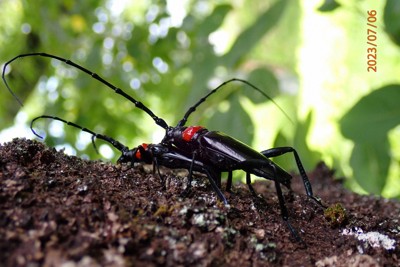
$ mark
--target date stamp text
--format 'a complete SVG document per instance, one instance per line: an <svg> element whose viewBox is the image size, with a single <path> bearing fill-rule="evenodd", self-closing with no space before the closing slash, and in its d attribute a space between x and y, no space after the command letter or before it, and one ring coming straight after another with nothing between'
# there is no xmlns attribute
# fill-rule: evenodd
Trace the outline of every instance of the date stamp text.
<svg viewBox="0 0 400 267"><path fill-rule="evenodd" d="M378 51L377 46L377 27L376 23L377 19L377 11L375 10L370 10L368 11L367 12L368 16L367 21L367 71L370 72L377 72L377 55Z"/></svg>

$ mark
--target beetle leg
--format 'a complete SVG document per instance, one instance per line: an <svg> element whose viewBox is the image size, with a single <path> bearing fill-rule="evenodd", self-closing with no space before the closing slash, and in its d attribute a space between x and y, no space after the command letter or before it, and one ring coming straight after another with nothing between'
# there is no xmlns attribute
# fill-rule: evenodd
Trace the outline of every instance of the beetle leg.
<svg viewBox="0 0 400 267"><path fill-rule="evenodd" d="M286 224L294 237L298 242L304 243L304 242L301 238L298 233L295 229L290 223L289 220L289 216L288 211L286 207L282 191L280 185L280 184L275 178L274 182L276 189L277 194L280 207L281 211L281 215L283 220ZM272 165L274 169L275 169L275 166Z"/></svg>
<svg viewBox="0 0 400 267"><path fill-rule="evenodd" d="M258 168L264 166L270 167L273 171L273 179L269 178L274 182L278 198L282 218L285 223L296 240L296 241L304 243L303 241L293 226L289 223L289 214L285 204L285 201L277 174L276 166L271 162L263 160L248 160L240 163L245 170L249 170L249 168ZM250 172L246 172L246 182L249 188L253 195L257 195L251 185ZM268 177L263 177L266 178Z"/></svg>
<svg viewBox="0 0 400 267"><path fill-rule="evenodd" d="M292 152L294 156L299 172L302 178L306 193L308 197L312 199L323 208L327 208L321 203L321 199L313 195L312 187L299 156L296 150L292 147L279 147L275 148L271 148L260 153L269 158L272 157L280 156L284 154Z"/></svg>
<svg viewBox="0 0 400 267"><path fill-rule="evenodd" d="M192 153L194 154L193 155L189 170L187 186L185 190L188 190L188 192L191 188L193 177L192 179L193 173L193 168L196 155L196 151Z"/></svg>
<svg viewBox="0 0 400 267"><path fill-rule="evenodd" d="M270 167L271 166L270 162L267 161L262 159L251 159L240 162L239 162L233 167L236 169L241 169L245 171L246 173L246 183L249 189L249 191L254 195L252 196L257 196L257 194L251 184L251 171L255 169L257 169L264 166ZM271 180L271 177L257 175L259 176ZM275 166L274 167L274 171L276 171ZM273 179L278 179L276 178L275 178ZM229 177L228 180L229 182Z"/></svg>
<svg viewBox="0 0 400 267"><path fill-rule="evenodd" d="M221 188L221 173L220 171L218 175L216 172L214 179L215 178L214 180L216 185L217 185L218 188Z"/></svg>
<svg viewBox="0 0 400 267"><path fill-rule="evenodd" d="M250 172L246 172L246 183L249 189L253 196L257 196L257 195L254 189L251 184L251 176Z"/></svg>
<svg viewBox="0 0 400 267"><path fill-rule="evenodd" d="M163 175L161 174L159 165L156 157L154 157L153 160L153 173L154 175L156 168L157 170L158 175L160 179L160 180L163 190L166 190L166 182Z"/></svg>
<svg viewBox="0 0 400 267"><path fill-rule="evenodd" d="M210 171L208 168L198 165L196 165L195 160L196 153L194 151L193 156L190 165L189 169L188 180L187 185L185 189L182 193L182 196L186 196L190 192L192 184L194 167L199 168L196 170L206 174L209 181L213 189L217 194L219 198L224 204L224 205L228 205L228 203L225 197L217 184L217 182L220 186L220 172L219 174L219 178L218 176L214 171Z"/></svg>
<svg viewBox="0 0 400 267"><path fill-rule="evenodd" d="M229 173L228 171L228 176L226 186L226 191L228 192L232 192L232 182L233 178L232 175L232 171L230 171ZM221 185L220 186L221 188Z"/></svg>
<svg viewBox="0 0 400 267"><path fill-rule="evenodd" d="M217 194L220 200L226 205L228 205L228 203L225 197L218 186L217 185L215 181L216 176L215 173L213 178L212 174L205 168L204 167L204 172L206 173L210 183L213 189Z"/></svg>

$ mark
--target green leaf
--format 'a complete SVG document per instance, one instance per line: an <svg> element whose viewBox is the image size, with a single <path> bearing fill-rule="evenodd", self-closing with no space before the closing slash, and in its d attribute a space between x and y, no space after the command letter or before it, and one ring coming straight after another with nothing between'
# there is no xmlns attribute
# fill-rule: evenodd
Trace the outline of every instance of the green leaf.
<svg viewBox="0 0 400 267"><path fill-rule="evenodd" d="M191 81L191 89L187 93L186 105L185 109L189 107L188 103L195 103L200 98L204 96L206 87L206 82L211 78L220 62L215 54L213 49L208 40L208 35L219 27L228 13L231 9L231 6L227 5L220 5L215 8L213 12L200 23L198 27L192 48L193 58L189 65L190 68L195 75Z"/></svg>
<svg viewBox="0 0 400 267"><path fill-rule="evenodd" d="M208 35L218 29L221 25L226 16L232 9L231 5L223 4L225 5L220 5L214 8L214 9L211 15L207 17L204 21L200 26L197 32L198 36L203 36L208 39Z"/></svg>
<svg viewBox="0 0 400 267"><path fill-rule="evenodd" d="M273 98L279 94L279 88L278 81L273 73L269 69L265 68L258 68L249 73L248 80L253 84L260 88L263 91L270 97ZM244 89L241 91L255 103L261 103L269 101L257 91L251 89L245 90Z"/></svg>
<svg viewBox="0 0 400 267"><path fill-rule="evenodd" d="M400 15L400 1L396 0L387 0L385 5L383 19L384 19L385 29L388 34L394 42L398 45L400 45L400 19L399 21Z"/></svg>
<svg viewBox="0 0 400 267"><path fill-rule="evenodd" d="M242 32L236 40L233 45L229 52L223 57L223 65L229 68L234 67L246 54L249 51L264 37L264 35L276 25L284 12L286 6L287 0L276 1L276 2L272 7L259 16L255 22L249 27Z"/></svg>
<svg viewBox="0 0 400 267"><path fill-rule="evenodd" d="M381 139L376 139L374 143L356 143L352 153L350 161L353 171L355 180L367 191L374 194L381 194L387 180L388 171L390 163L389 146L387 138L379 138Z"/></svg>
<svg viewBox="0 0 400 267"><path fill-rule="evenodd" d="M398 104L400 97L400 85L389 85L374 91L368 95L363 97L340 121L341 130L344 136L355 141L355 145L351 158L351 164L355 178L362 187L369 192L379 194L382 190L386 182L390 163L390 154L387 133L393 128L400 123L400 107Z"/></svg>
<svg viewBox="0 0 400 267"><path fill-rule="evenodd" d="M323 4L318 8L319 11L324 12L329 12L334 10L339 7L340 7L340 5L337 1L333 0L325 0Z"/></svg>
<svg viewBox="0 0 400 267"><path fill-rule="evenodd" d="M274 157L273 160L274 162L283 168L289 170L294 170L296 167L294 160L291 160L288 155L286 158L286 156L284 157ZM279 147L290 146L291 144L290 140L286 137L282 131L279 131L276 136L273 145L273 147Z"/></svg>
<svg viewBox="0 0 400 267"><path fill-rule="evenodd" d="M294 135L294 140L285 133L285 129L282 128L277 134L274 141L274 147L292 146L298 153L301 159L304 168L308 169L312 169L321 159L321 153L311 150L307 143L306 139L308 135L313 116L313 112L310 112L307 117L305 121L299 121L296 127ZM292 153L289 153L282 156L272 158L274 162L285 169L289 170L293 170L298 174L298 168L295 161L294 157Z"/></svg>
<svg viewBox="0 0 400 267"><path fill-rule="evenodd" d="M229 108L223 112L217 111L212 117L206 127L210 130L217 130L225 133L239 140L244 143L248 144L252 144L254 130L253 123L251 119L247 113L240 104L238 96L235 93L229 100Z"/></svg>
<svg viewBox="0 0 400 267"><path fill-rule="evenodd" d="M307 143L307 138L310 128L313 117L312 111L310 111L305 121L303 122L299 121L296 126L296 130L294 136L293 146L299 153L303 165L305 169L312 169L321 159L321 153L311 150Z"/></svg>
<svg viewBox="0 0 400 267"><path fill-rule="evenodd" d="M340 120L340 124L341 130L344 136L350 139L355 140L358 142L368 143L376 139L376 137L386 136L387 132L391 129L400 124L400 107L399 103L400 95L400 85L389 85L378 89L360 99L358 103Z"/></svg>

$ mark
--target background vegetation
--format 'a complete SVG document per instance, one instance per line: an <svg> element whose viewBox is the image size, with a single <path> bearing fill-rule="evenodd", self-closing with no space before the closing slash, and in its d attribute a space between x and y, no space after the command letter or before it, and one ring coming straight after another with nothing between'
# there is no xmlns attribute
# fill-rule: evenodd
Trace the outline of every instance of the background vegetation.
<svg viewBox="0 0 400 267"><path fill-rule="evenodd" d="M276 146L289 145L297 148L307 169L313 168L318 161L323 160L345 177L347 185L356 191L382 194L387 197L400 197L400 104L399 48L400 40L400 2L396 0L377 1L367 0L340 1L326 0L213 1L185 0L157 1L153 0L131 1L94 0L86 1L10 1L0 1L3 15L0 19L0 59L3 64L18 54L34 52L46 52L70 59L97 73L141 101L171 125L175 125L190 105L222 82L234 77L246 79L270 95L286 111L293 123L275 106L248 87L237 83L228 85L218 93L214 95L191 116L189 124L202 124L210 129L221 130L260 150ZM0 135L1 142L17 137L33 138L27 126L32 118L44 114L58 116L119 140L130 147L146 142L159 142L164 133L150 118L127 101L93 79L62 63L42 57L18 59L6 71L6 77L11 87L25 105L22 109L3 85L1 90L0 128L4 129ZM100 145L101 155L97 155L90 144L90 136L54 121L42 120L34 127L46 136L45 141L48 145L63 148L68 152L96 159L105 157L114 160L119 156L105 144ZM367 13L370 9L377 11L377 72L367 72ZM289 155L276 160L288 169L295 169L293 159Z"/></svg>

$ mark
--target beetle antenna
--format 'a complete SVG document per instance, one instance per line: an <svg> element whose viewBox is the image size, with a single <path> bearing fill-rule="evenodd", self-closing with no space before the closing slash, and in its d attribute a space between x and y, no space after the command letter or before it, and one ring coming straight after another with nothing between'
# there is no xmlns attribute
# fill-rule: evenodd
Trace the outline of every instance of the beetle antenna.
<svg viewBox="0 0 400 267"><path fill-rule="evenodd" d="M81 126L74 123L55 116L43 115L38 117L37 117L32 120L30 126L30 128L33 133L33 134L42 139L44 138L36 132L33 128L33 126L36 120L45 118L63 122L64 123L68 125L79 129L84 132L86 132L92 135L92 143L97 153L97 148L94 141L95 138L103 140L109 143L115 147L117 149L122 152L126 152L130 149L118 141L112 138L102 134L95 133L95 132L91 130Z"/></svg>
<svg viewBox="0 0 400 267"><path fill-rule="evenodd" d="M240 82L245 84L249 86L260 93L273 103L284 115L290 122L294 124L293 120L292 120L286 112L268 95L256 86L245 80L237 78L233 78L231 79L226 81L222 83L217 87L211 91L205 96L201 98L198 102L189 108L185 114L182 120L179 121L177 126L183 126L185 125L187 121L189 116L196 110L198 106L204 102L209 96L215 93L224 86L232 82Z"/></svg>
<svg viewBox="0 0 400 267"><path fill-rule="evenodd" d="M168 129L168 124L161 118L157 116L148 108L142 103L138 101L119 88L110 83L97 74L77 64L70 60L64 58L49 54L39 52L41 53L34 53L22 54L15 57L5 63L2 74L2 78L7 88L14 97L19 103L22 107L23 106L22 102L14 93L11 89L7 82L5 78L5 71L7 66L11 63L17 59L26 57L35 56L39 56L51 58L65 63L80 70L81 71L89 75L98 81L102 83L111 89L116 93L122 96L134 104L138 108L145 112L154 120L156 124L165 129Z"/></svg>

